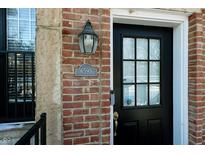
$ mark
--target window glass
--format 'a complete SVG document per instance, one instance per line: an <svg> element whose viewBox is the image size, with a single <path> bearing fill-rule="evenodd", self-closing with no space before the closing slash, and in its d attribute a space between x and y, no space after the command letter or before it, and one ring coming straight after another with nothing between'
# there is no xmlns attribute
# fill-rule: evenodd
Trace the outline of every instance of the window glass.
<svg viewBox="0 0 205 154"><path fill-rule="evenodd" d="M18 8L20 9L14 8L9 8L11 9L7 9L7 50L10 51L35 51L35 31L36 21L35 14L35 10L34 8L28 9L30 8Z"/></svg>

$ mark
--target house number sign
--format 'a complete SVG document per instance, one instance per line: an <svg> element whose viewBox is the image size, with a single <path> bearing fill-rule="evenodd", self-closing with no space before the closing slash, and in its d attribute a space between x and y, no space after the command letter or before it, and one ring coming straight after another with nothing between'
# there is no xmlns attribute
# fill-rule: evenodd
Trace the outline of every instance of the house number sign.
<svg viewBox="0 0 205 154"><path fill-rule="evenodd" d="M87 77L92 76L90 77L94 76L97 76L97 70L89 64L81 64L79 68L75 69L75 76L83 77Z"/></svg>

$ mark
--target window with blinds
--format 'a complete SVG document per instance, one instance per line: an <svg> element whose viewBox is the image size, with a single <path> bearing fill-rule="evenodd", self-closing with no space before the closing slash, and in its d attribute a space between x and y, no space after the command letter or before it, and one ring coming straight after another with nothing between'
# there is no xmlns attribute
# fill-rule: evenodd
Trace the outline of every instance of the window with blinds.
<svg viewBox="0 0 205 154"><path fill-rule="evenodd" d="M34 51L35 49L35 32L36 20L35 15L36 13L34 8L31 9L27 8L10 8L8 9L7 10L6 16L7 20L7 50L12 51Z"/></svg>
<svg viewBox="0 0 205 154"><path fill-rule="evenodd" d="M6 72L0 74L0 79L5 80L0 83L5 83L0 90L0 91L4 91L5 94L1 94L0 101L0 123L4 122L27 121L34 120L35 114L35 38L36 16L36 12L34 8L10 8L0 10L0 13L3 12L0 16L5 18L5 23L0 23L0 28L4 29L4 25L6 25L5 30L5 49L1 49L4 51L0 51L0 59L3 65L0 68L5 68Z"/></svg>

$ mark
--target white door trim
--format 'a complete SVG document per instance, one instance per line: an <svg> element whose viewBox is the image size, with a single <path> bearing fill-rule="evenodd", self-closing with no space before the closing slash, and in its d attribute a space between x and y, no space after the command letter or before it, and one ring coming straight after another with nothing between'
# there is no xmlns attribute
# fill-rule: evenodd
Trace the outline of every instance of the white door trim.
<svg viewBox="0 0 205 154"><path fill-rule="evenodd" d="M113 23L122 23L140 25L158 26L165 27L173 27L173 144L188 144L188 17L191 13L185 13L174 11L168 11L157 9L111 9L110 19L111 29L110 27L111 51L111 66L110 64L111 70L111 91L113 88ZM111 105L111 117L110 121L111 125L111 136L110 143L113 144L113 108Z"/></svg>

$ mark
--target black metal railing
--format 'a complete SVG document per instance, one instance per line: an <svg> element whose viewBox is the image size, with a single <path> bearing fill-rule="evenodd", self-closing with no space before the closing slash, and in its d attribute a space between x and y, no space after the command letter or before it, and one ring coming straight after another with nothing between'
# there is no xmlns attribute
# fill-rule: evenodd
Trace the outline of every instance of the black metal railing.
<svg viewBox="0 0 205 154"><path fill-rule="evenodd" d="M15 145L29 145L31 144L31 140L33 137L34 141L33 144L37 145L41 144L39 145L46 145L46 113L42 113L40 117L40 120L34 124L34 126L30 129L28 131L21 139L17 141ZM40 134L39 132L40 130ZM39 141L40 139L40 143Z"/></svg>

